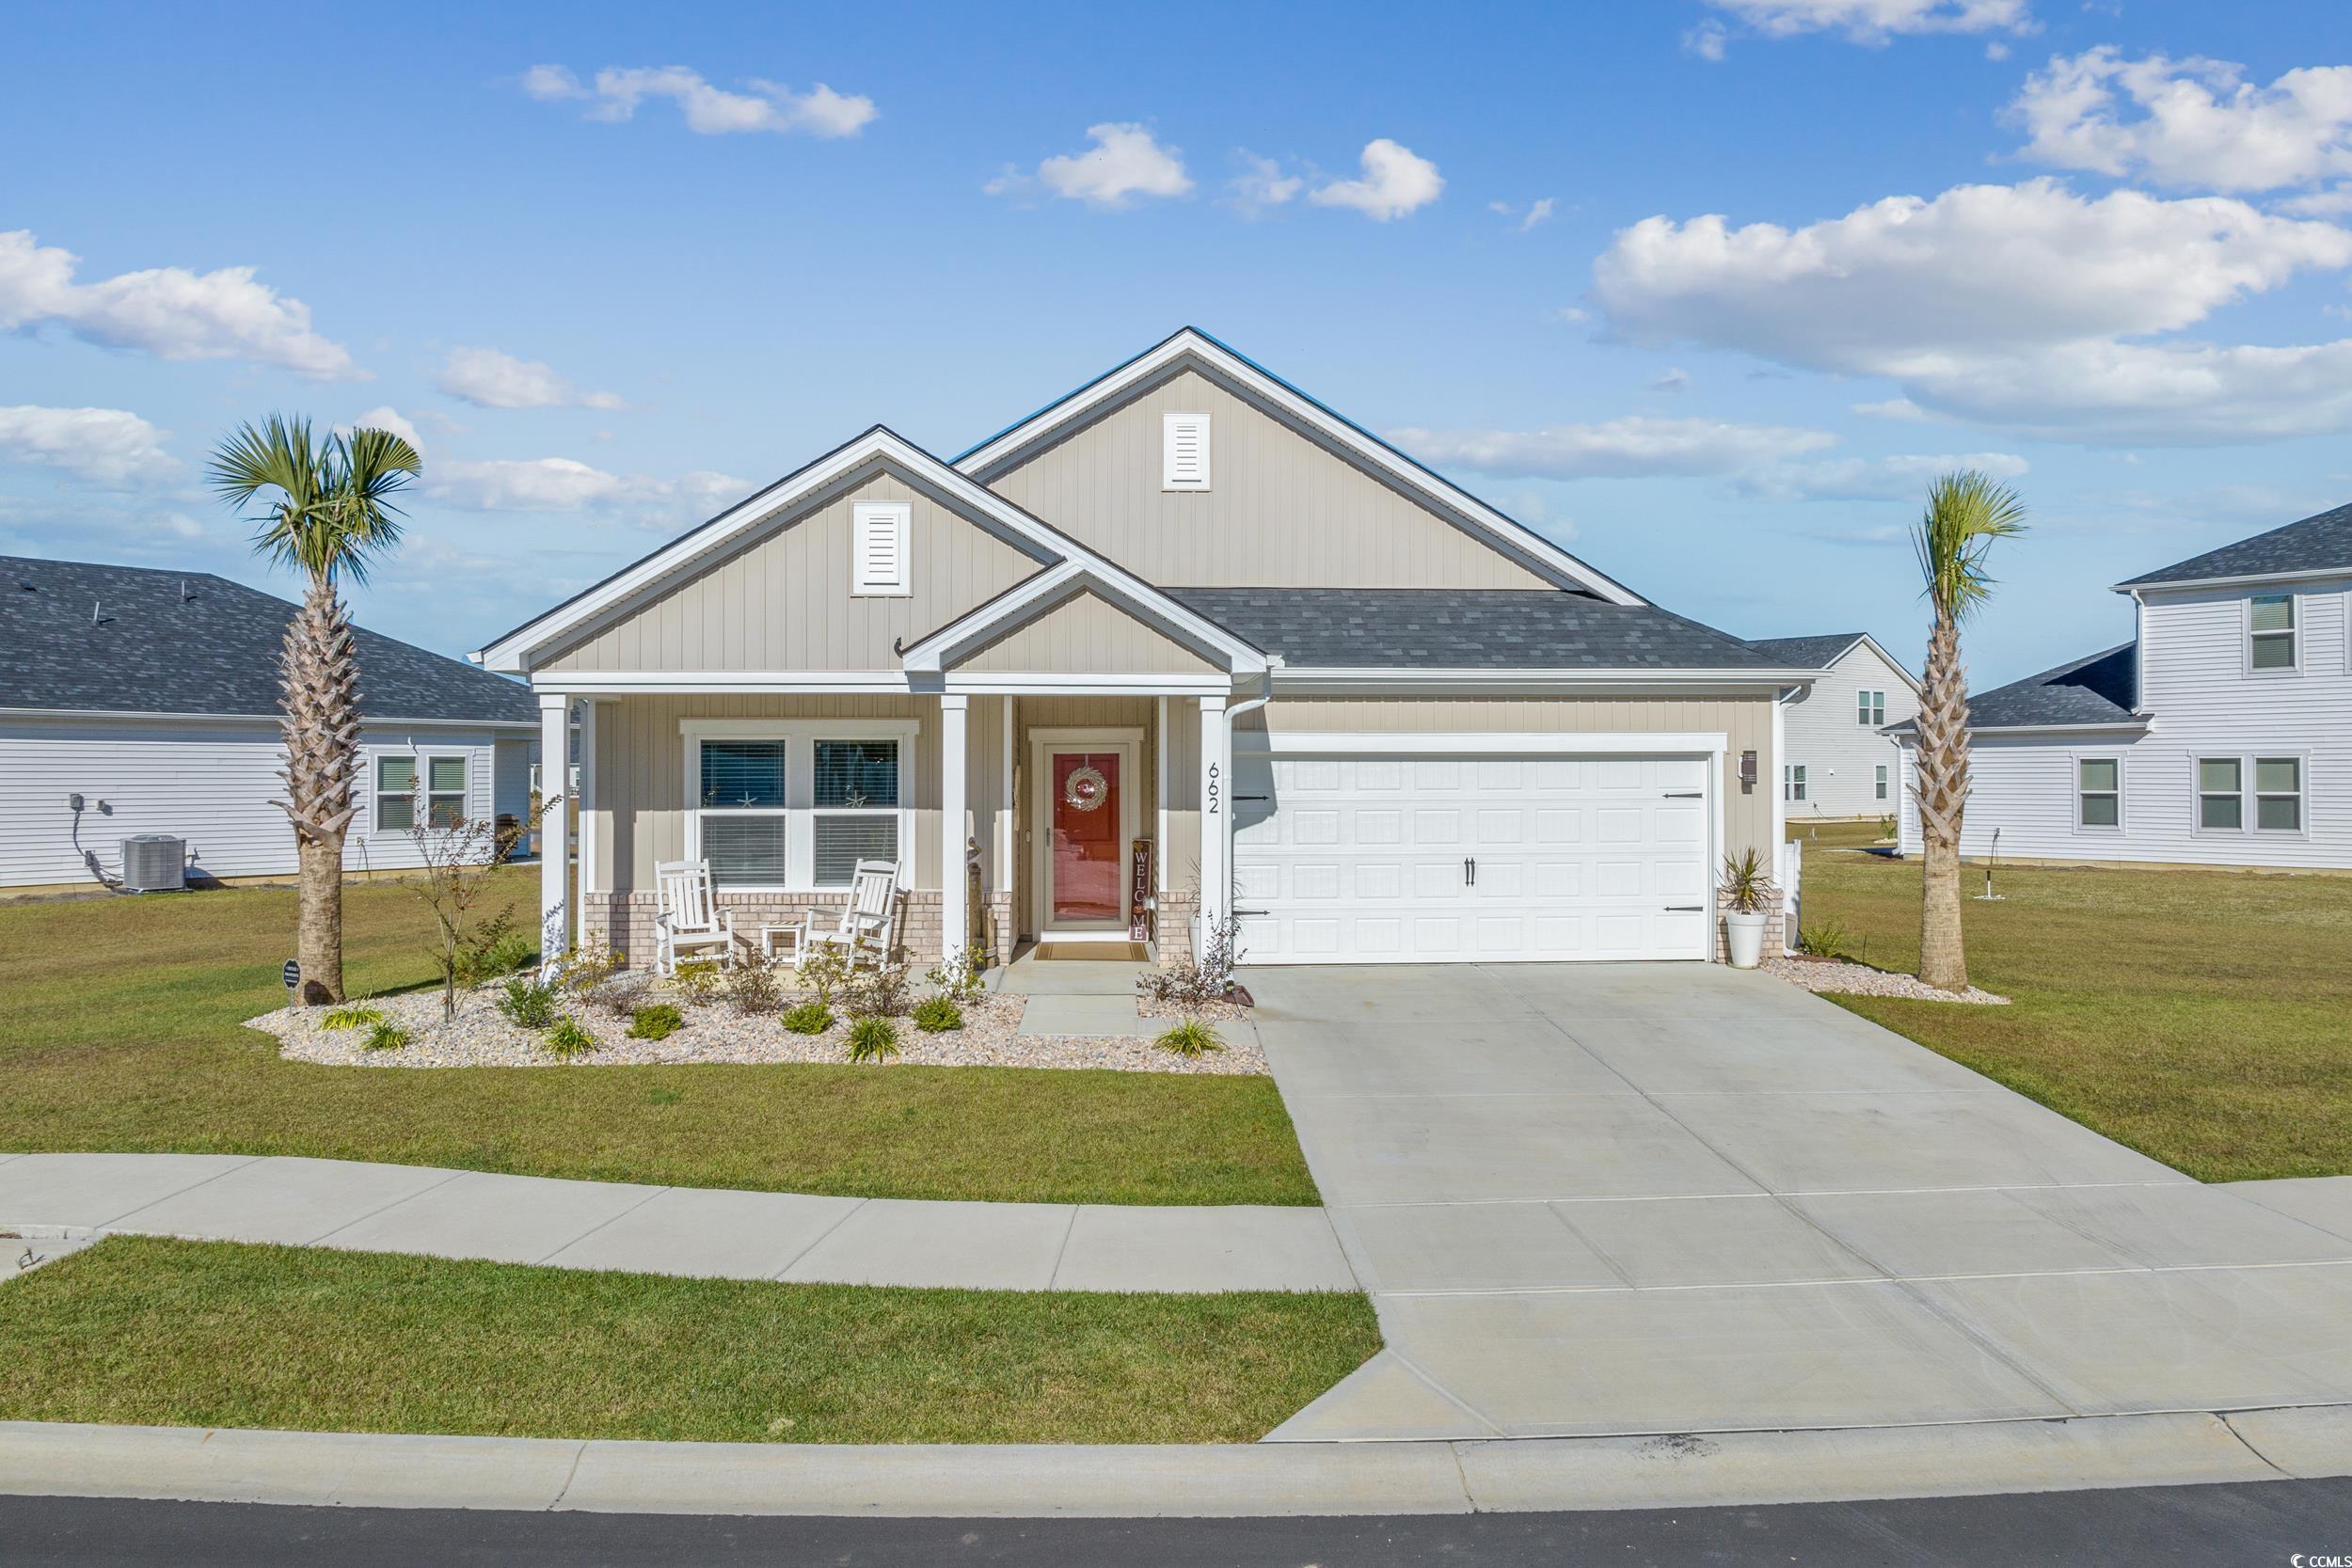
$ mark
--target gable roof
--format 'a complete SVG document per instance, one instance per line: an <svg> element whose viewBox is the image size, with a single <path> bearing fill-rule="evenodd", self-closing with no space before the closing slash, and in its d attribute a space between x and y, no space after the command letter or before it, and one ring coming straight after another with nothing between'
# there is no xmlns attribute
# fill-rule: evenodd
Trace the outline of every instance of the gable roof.
<svg viewBox="0 0 2352 1568"><path fill-rule="evenodd" d="M2352 572L2352 503L2318 514L2116 584L2119 593L2137 587Z"/></svg>
<svg viewBox="0 0 2352 1568"><path fill-rule="evenodd" d="M948 503L1032 545L1050 560L1042 570L981 610L999 605L1064 567L1081 572L1110 597L1144 607L1180 625L1194 626L1200 618L1162 595L1158 590L887 428L878 424L542 615L513 629L471 657L489 668L519 673L528 669L532 655L576 635L591 624L698 567L800 500L871 466L894 466L902 475L940 491ZM1231 635L1216 628L1200 628L1222 646L1240 648ZM914 646L926 647L942 634L935 632Z"/></svg>
<svg viewBox="0 0 2352 1568"><path fill-rule="evenodd" d="M1970 730L2094 727L2145 727L2146 721L2136 712L2137 673L2137 644L2127 642L1969 698ZM1916 722L1908 721L1889 728L1890 733L1913 733Z"/></svg>
<svg viewBox="0 0 2352 1568"><path fill-rule="evenodd" d="M1067 425L1091 418L1134 391L1188 365L1223 380L1460 524L1489 546L1568 588L1614 604L1639 604L1645 600L1283 379L1204 332L1188 326L963 452L953 460L955 467L986 483Z"/></svg>
<svg viewBox="0 0 2352 1568"><path fill-rule="evenodd" d="M272 717L278 712L280 647L294 604L212 574L16 557L0 558L0 709ZM420 647L358 627L356 631L362 714L371 718L538 724L537 702L529 689Z"/></svg>
<svg viewBox="0 0 2352 1568"><path fill-rule="evenodd" d="M1823 671L1832 668L1857 645L1866 644L1891 667L1916 691L1920 683L1903 661L1895 658L1867 632L1856 632L1746 640L1754 647L1761 649L1789 664Z"/></svg>
<svg viewBox="0 0 2352 1568"><path fill-rule="evenodd" d="M1092 593L1178 641L1216 657L1227 670L1248 673L1263 672L1268 662L1260 647L1221 622L1169 594L1122 573L1108 576L1092 562L1072 559L1051 565L904 647L901 664L910 673L932 673L1030 621L1044 616L1083 593Z"/></svg>
<svg viewBox="0 0 2352 1568"><path fill-rule="evenodd" d="M1172 588L1168 594L1279 658L1285 673L1320 669L1428 671L1725 671L1765 679L1810 674L1737 638L1647 604L1620 605L1554 590Z"/></svg>

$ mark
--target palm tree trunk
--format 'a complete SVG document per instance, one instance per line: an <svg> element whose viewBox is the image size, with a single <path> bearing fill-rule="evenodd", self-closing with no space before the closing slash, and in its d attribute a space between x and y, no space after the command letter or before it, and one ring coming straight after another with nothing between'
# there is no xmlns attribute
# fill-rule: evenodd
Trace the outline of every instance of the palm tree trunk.
<svg viewBox="0 0 2352 1568"><path fill-rule="evenodd" d="M1927 984L1947 991L1964 991L1968 985L1963 935L1960 881L1960 844L1968 779L1968 713L1957 624L1950 614L1939 611L1932 630L1918 717L1917 809L1922 832L1924 870L1919 977Z"/></svg>
<svg viewBox="0 0 2352 1568"><path fill-rule="evenodd" d="M295 831L300 879L295 955L302 970L300 999L307 1006L343 1000L342 952L342 851L345 834L357 808L355 771L358 754L359 713L354 636L331 579L315 577L285 635L281 667L282 732L287 760L279 774L288 795L280 803Z"/></svg>

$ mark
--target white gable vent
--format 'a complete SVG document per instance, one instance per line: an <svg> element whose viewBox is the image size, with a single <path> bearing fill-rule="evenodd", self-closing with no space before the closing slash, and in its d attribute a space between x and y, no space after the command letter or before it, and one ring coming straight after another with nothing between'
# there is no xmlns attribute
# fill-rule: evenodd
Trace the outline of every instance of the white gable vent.
<svg viewBox="0 0 2352 1568"><path fill-rule="evenodd" d="M1164 415L1164 464L1163 489L1173 491L1207 491L1210 487L1210 416L1204 412L1171 412Z"/></svg>
<svg viewBox="0 0 2352 1568"><path fill-rule="evenodd" d="M853 504L853 594L871 596L905 596L911 594L909 551L911 506L905 502L861 501Z"/></svg>

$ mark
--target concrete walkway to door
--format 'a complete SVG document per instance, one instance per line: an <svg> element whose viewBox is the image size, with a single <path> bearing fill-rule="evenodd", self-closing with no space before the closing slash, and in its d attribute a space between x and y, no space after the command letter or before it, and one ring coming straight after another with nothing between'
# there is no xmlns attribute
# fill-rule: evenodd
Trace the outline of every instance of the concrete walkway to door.
<svg viewBox="0 0 2352 1568"><path fill-rule="evenodd" d="M1390 1349L1275 1433L1275 1440L1450 1438L1830 1428L2332 1403L2352 1400L2352 1343L2343 1306L2352 1284L2352 1179L2203 1186L1857 1017L1769 976L1704 965L1253 969L1259 1032L1348 1258L1376 1304Z"/></svg>

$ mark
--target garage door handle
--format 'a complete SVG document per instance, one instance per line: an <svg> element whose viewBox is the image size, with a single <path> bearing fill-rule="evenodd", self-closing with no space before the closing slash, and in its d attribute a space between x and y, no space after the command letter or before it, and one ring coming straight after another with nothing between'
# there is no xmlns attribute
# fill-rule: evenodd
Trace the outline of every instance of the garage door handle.
<svg viewBox="0 0 2352 1568"><path fill-rule="evenodd" d="M1663 799L1704 799L1702 791L1690 791L1688 792L1664 792Z"/></svg>
<svg viewBox="0 0 2352 1568"><path fill-rule="evenodd" d="M1476 880L1476 866L1474 859L1466 858L1464 863L1466 885L1474 887Z"/></svg>
<svg viewBox="0 0 2352 1568"><path fill-rule="evenodd" d="M1265 910L1234 909L1229 912L1234 917L1249 916L1264 916L1269 912Z"/></svg>
<svg viewBox="0 0 2352 1568"><path fill-rule="evenodd" d="M1663 912L1704 912L1704 906L1666 906Z"/></svg>

